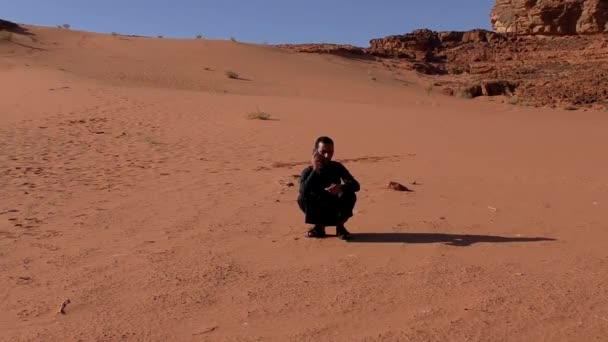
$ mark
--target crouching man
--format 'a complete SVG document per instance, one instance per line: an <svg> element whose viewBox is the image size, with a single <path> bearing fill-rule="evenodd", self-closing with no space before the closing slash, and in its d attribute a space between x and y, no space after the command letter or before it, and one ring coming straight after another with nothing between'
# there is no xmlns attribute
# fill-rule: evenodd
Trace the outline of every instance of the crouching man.
<svg viewBox="0 0 608 342"><path fill-rule="evenodd" d="M299 207L305 213L305 223L314 225L307 233L307 237L322 238L326 236L325 227L330 226L336 226L336 236L344 240L350 239L350 234L344 225L353 215L353 209L357 199L355 193L360 190L360 184L341 163L331 160L334 153L334 144L331 138L323 136L316 140L310 165L302 171L300 179L300 186L298 200Z"/></svg>

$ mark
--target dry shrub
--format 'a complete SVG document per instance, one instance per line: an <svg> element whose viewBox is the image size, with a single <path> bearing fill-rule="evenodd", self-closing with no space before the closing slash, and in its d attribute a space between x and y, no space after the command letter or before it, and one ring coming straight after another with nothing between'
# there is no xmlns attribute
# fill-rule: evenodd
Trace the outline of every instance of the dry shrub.
<svg viewBox="0 0 608 342"><path fill-rule="evenodd" d="M250 113L247 116L248 119L253 120L261 120L265 121L266 120L270 120L271 116L272 115L266 112L258 110L257 111Z"/></svg>
<svg viewBox="0 0 608 342"><path fill-rule="evenodd" d="M227 77L233 79L237 79L239 78L239 74L233 71L226 71L226 73L225 73Z"/></svg>

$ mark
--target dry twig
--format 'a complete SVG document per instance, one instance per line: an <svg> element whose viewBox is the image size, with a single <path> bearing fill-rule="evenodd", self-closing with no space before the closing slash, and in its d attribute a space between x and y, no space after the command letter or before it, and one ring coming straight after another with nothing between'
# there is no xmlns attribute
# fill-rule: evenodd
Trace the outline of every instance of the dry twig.
<svg viewBox="0 0 608 342"><path fill-rule="evenodd" d="M193 335L199 335L209 333L215 331L218 327L219 326L215 326L208 328L203 331L202 331L198 333L194 333Z"/></svg>

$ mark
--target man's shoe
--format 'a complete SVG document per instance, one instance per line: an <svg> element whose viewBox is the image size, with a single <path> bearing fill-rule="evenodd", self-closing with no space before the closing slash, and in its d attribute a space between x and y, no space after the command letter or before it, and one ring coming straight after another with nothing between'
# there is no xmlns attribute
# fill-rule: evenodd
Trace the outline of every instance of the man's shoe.
<svg viewBox="0 0 608 342"><path fill-rule="evenodd" d="M325 227L320 225L315 225L314 227L310 229L307 233L307 237L312 238L322 238L326 237L326 234Z"/></svg>
<svg viewBox="0 0 608 342"><path fill-rule="evenodd" d="M348 240L351 238L351 234L349 232L343 225L340 225L336 227L336 233L337 237L343 240Z"/></svg>

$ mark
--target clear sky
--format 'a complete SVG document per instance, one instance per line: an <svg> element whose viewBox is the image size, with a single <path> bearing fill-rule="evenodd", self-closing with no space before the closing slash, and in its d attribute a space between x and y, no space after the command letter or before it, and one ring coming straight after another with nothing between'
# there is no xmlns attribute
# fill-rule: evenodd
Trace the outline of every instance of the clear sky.
<svg viewBox="0 0 608 342"><path fill-rule="evenodd" d="M66 23L79 30L155 36L160 35L173 38L191 38L199 34L212 39L227 39L232 36L241 41L258 43L267 42L271 44L319 42L351 44L364 47L368 46L370 39L395 34L403 34L418 28L427 28L435 30L467 30L477 28L491 29L489 15L494 0L414 0L220 0L2 0L0 18L26 24L53 26Z"/></svg>

